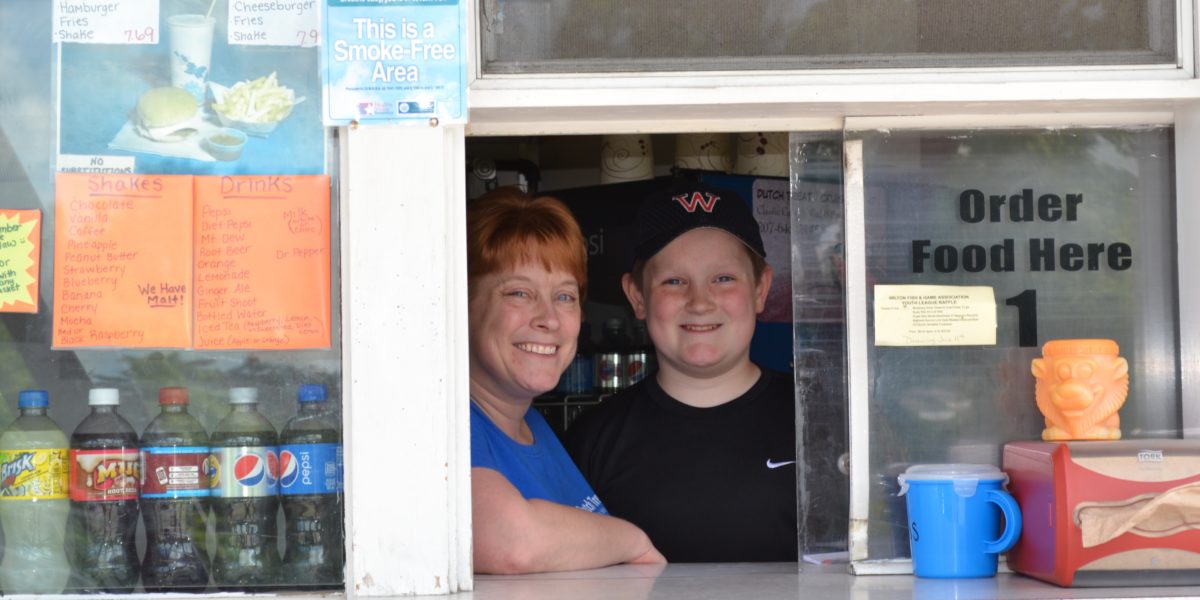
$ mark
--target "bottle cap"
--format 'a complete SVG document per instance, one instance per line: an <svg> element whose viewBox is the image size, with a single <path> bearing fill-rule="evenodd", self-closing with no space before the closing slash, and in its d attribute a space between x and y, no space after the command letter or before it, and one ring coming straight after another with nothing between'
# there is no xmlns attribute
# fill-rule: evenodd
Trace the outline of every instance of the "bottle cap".
<svg viewBox="0 0 1200 600"><path fill-rule="evenodd" d="M230 389L230 404L252 404L257 403L258 389L253 387L239 387Z"/></svg>
<svg viewBox="0 0 1200 600"><path fill-rule="evenodd" d="M326 400L326 389L324 385L318 384L307 384L299 386L298 395L298 401L302 403L317 402L322 402Z"/></svg>
<svg viewBox="0 0 1200 600"><path fill-rule="evenodd" d="M48 392L44 390L23 390L19 392L18 403L18 408L42 408L47 407L49 403Z"/></svg>
<svg viewBox="0 0 1200 600"><path fill-rule="evenodd" d="M183 405L188 404L189 400L188 395L188 389L184 387L165 387L160 389L159 396L159 405Z"/></svg>
<svg viewBox="0 0 1200 600"><path fill-rule="evenodd" d="M115 388L93 388L89 390L88 400L88 404L94 406L100 405L111 406L119 405L119 390Z"/></svg>

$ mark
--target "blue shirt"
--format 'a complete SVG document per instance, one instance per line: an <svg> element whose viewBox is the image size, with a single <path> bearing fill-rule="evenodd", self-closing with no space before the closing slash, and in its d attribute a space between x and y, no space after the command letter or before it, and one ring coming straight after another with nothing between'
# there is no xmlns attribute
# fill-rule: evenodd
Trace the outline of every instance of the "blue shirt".
<svg viewBox="0 0 1200 600"><path fill-rule="evenodd" d="M533 435L534 443L530 445L519 444L499 429L475 403L471 401L471 466L494 469L501 474L527 499L542 499L606 515L608 511L568 455L555 434L536 410L529 409L524 418Z"/></svg>

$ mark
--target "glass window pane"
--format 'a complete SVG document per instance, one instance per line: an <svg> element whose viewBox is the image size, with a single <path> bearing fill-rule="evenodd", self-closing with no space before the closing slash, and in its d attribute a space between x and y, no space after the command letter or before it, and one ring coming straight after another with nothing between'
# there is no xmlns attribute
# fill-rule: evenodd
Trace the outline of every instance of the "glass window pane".
<svg viewBox="0 0 1200 600"><path fill-rule="evenodd" d="M188 411L211 436L231 411L231 387L257 388L257 409L277 434L301 412L297 395L302 384L323 384L327 395L320 421L332 425L331 441L341 436L340 272L331 269L332 308L322 321L330 324L331 348L272 351L203 351L152 348L52 349L56 234L55 172L57 155L73 153L58 146L55 49L51 42L51 4L36 0L10 0L0 6L0 100L0 209L37 209L41 211L40 297L36 313L0 312L0 431L13 428L20 390L41 389L49 393L49 415L69 439L90 414L89 389L116 388L120 414L140 438L160 412L160 388L179 386L188 389ZM202 457L229 456L235 468L223 471L210 459L202 464L212 489L221 485L210 476L232 472L240 484L264 494L239 507L270 512L261 523L218 528L214 500L200 493L205 540L198 543L206 569L195 586L182 582L177 589L192 592L216 591L212 562L220 545L224 557L261 542L267 576L254 583L228 585L258 590L343 589L342 495L338 492L303 496L323 502L323 522L308 518L316 509L269 491L325 477L315 469L326 450L339 459L336 445L287 449L230 434L226 438L231 450L194 453ZM97 47L75 44L64 51L77 67L62 70L61 90L74 96L63 101L75 111L63 118L64 139L86 154L136 158L136 173L195 174L319 174L328 170L324 157L332 143L313 106L298 108L277 130L247 143L247 150L278 134L302 142L311 162L261 162L247 170L245 160L195 160L115 147L109 142L125 122L142 90L168 83L166 46L113 44ZM94 497L60 500L69 509L52 517L58 528L44 521L36 534L44 541L47 531L61 536L46 543L51 556L35 557L37 568L70 575L65 580L21 574L19 561L34 554L23 547L18 515L10 510L23 501L10 499L0 502L0 518L4 531L0 581L4 593L113 590L146 588L137 570L111 584L91 577L80 566L121 556L127 540L120 540L117 551L101 552L97 540L118 529L119 511ZM134 514L134 553L138 562L148 561L146 479L160 482L158 468L143 469L143 457L112 464L106 454L93 465L81 454L67 455L90 494L106 488L105 478L129 468L140 485L141 511ZM248 72L258 61L280 59L279 73L307 71L316 91L316 51L272 48L253 60L224 42L224 3L216 9L216 58L227 60L225 73ZM327 230L331 265L340 265L336 197L333 193ZM210 2L164 2L163 18L172 11L205 11ZM284 571L283 559L312 559L322 564ZM182 485L181 468L163 468L168 485ZM104 72L81 72L88 53ZM1 495L12 496L15 480L0 482ZM177 513L160 509L157 517L169 520ZM285 291L302 295L312 288L303 286ZM9 578L3 573L13 564L19 577ZM305 585L296 573L316 577ZM309 439L290 439L295 445L314 442ZM20 588L27 582L41 587Z"/></svg>
<svg viewBox="0 0 1200 600"><path fill-rule="evenodd" d="M1180 435L1173 167L1173 131L1167 127L1131 129L1075 129L1071 130L868 132L850 134L863 140L869 342L870 487L869 557L876 560L908 555L908 541L895 476L911 464L955 462L1000 464L1000 449L1005 442L1040 439L1045 423L1035 403L1031 363L1047 340L1066 338L1112 338L1130 364L1130 392L1119 418L1125 438L1176 437ZM878 285L991 286L997 313L996 343L958 346L879 346L874 343L881 324L873 319Z"/></svg>
<svg viewBox="0 0 1200 600"><path fill-rule="evenodd" d="M593 0L483 0L481 6L483 69L486 74L844 68L1176 64L1176 3L1169 0L1075 0L1052 2L1037 0L767 0L752 2L650 0L636 3L616 3Z"/></svg>
<svg viewBox="0 0 1200 600"><path fill-rule="evenodd" d="M798 455L805 466L798 481L801 519L801 551L806 554L846 551L849 513L848 433L845 379L844 256L842 157L841 133L791 133L791 172L793 328L796 392L799 410Z"/></svg>

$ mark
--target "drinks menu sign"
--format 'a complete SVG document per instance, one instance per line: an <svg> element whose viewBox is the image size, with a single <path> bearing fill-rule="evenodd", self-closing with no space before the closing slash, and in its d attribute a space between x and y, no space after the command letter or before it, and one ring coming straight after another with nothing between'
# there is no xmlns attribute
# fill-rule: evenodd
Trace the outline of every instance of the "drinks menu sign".
<svg viewBox="0 0 1200 600"><path fill-rule="evenodd" d="M273 349L324 348L330 345L329 180L324 176L245 176L239 177L168 175L114 175L61 173L57 176L53 346L58 347L162 347L208 349Z"/></svg>
<svg viewBox="0 0 1200 600"><path fill-rule="evenodd" d="M196 349L327 347L330 343L329 180L325 177L197 177L196 184Z"/></svg>

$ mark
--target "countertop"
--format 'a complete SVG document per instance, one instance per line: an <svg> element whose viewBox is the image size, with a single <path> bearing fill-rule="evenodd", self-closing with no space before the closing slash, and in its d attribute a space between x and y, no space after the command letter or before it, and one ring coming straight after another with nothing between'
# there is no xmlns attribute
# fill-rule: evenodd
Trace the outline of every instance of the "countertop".
<svg viewBox="0 0 1200 600"><path fill-rule="evenodd" d="M857 600L934 599L1008 599L1019 600L1121 598L1200 598L1200 587L1063 588L1009 572L985 579L940 580L916 578L909 575L850 575L845 565L804 565L801 573L796 563L737 564L673 564L664 566L622 565L593 570L518 576L476 576L475 591L455 595L474 600L553 600L627 599L702 600L732 598L760 600L850 598Z"/></svg>

